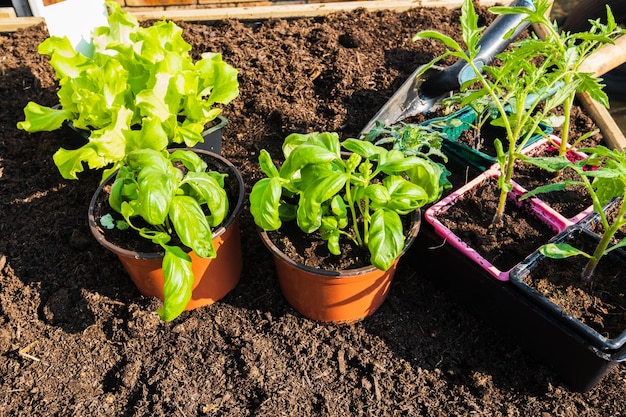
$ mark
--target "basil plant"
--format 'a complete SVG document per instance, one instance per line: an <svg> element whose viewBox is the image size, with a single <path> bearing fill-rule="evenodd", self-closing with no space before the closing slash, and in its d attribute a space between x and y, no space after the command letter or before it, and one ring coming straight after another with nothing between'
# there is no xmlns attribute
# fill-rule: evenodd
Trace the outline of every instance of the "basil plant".
<svg viewBox="0 0 626 417"><path fill-rule="evenodd" d="M350 138L340 142L338 134L333 132L292 134L285 139L282 148L285 159L279 170L267 151L262 149L259 156L260 167L267 177L254 184L250 196L250 209L257 226L267 231L278 230L284 221L296 221L299 228L306 234L317 233L327 242L328 251L335 255L340 254L340 239L345 238L369 250L372 265L382 270L388 270L404 248L405 238L401 216L409 214L419 208L440 198L443 188L440 181L445 168L426 157L405 154L398 150L390 150L367 141Z"/></svg>
<svg viewBox="0 0 626 417"><path fill-rule="evenodd" d="M170 321L180 315L191 297L194 278L189 253L190 249L199 257L214 258L216 253L213 243L212 229L222 223L227 215L229 206L224 184L225 174L207 170L207 164L195 152L188 150L176 150L172 152L144 149L130 152L116 175L109 198L111 208L122 215L124 220L113 222L111 216L104 216L100 223L106 228L133 229L142 237L162 247L165 253L163 260L164 288L164 305L158 312L163 320ZM171 243L175 235L180 243Z"/></svg>

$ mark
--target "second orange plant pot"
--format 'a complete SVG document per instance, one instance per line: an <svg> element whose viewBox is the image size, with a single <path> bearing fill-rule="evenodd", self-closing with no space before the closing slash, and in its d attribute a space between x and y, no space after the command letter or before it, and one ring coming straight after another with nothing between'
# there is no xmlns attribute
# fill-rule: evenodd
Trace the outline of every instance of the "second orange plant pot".
<svg viewBox="0 0 626 417"><path fill-rule="evenodd" d="M276 247L265 231L260 231L261 239L272 253L275 262L280 288L285 298L292 307L304 316L318 321L329 322L351 322L360 320L371 315L379 308L386 298L400 257L404 254L416 238L420 225L420 211L415 211L413 217L411 230L405 242L405 247L399 257L387 271L377 269L373 265L351 270L335 271L313 268L294 261Z"/></svg>

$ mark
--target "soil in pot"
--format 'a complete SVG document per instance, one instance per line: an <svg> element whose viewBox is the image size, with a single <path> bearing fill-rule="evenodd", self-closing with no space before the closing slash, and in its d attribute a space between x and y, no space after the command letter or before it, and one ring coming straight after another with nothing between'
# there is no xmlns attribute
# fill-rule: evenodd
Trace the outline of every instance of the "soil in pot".
<svg viewBox="0 0 626 417"><path fill-rule="evenodd" d="M275 260L277 276L281 291L288 303L297 311L304 316L317 321L341 323L353 323L364 319L374 314L386 299L400 259L413 243L421 226L421 212L417 211L409 215L401 216L406 240L404 249L388 269L381 270L371 265L369 253L348 240L339 244L344 252L337 256L332 256L327 249L324 241L320 239L317 233L305 234L292 222L280 228L281 233L269 232L261 232L261 238Z"/></svg>
<svg viewBox="0 0 626 417"><path fill-rule="evenodd" d="M623 257L613 257L605 256L597 266L592 282L586 283L580 278L587 261L585 257L578 256L564 259L541 258L536 268L523 278L523 282L535 289L546 298L569 314L578 319L609 339L619 336L626 327L626 270ZM596 243L583 234L575 233L566 242L591 254Z"/></svg>
<svg viewBox="0 0 626 417"><path fill-rule="evenodd" d="M149 240L138 236L134 229L119 230L118 228L109 229L105 228L99 229L106 239L114 245L133 251L143 253L156 253L163 254L163 249ZM226 221L232 216L234 211L237 207L237 202L240 197L239 181L230 168L217 159L210 157L203 153L197 153L208 165L207 170L230 174L225 179L224 188L228 198L229 203L228 212L225 218ZM123 216L110 208L108 201L111 185L104 186L103 193L99 193L95 202L94 211L96 224L100 226L100 220L102 216L110 214L115 222L124 220ZM142 218L138 217L132 222L138 227L151 227ZM174 233L170 244L183 246L178 237Z"/></svg>
<svg viewBox="0 0 626 417"><path fill-rule="evenodd" d="M510 269L557 233L535 216L531 215L526 203L519 206L510 200L507 204L502 227L492 227L492 220L496 211L498 190L496 178L490 178L460 198L449 208L437 216L440 221L456 235L477 251L487 260L500 270L505 271Z"/></svg>
<svg viewBox="0 0 626 417"><path fill-rule="evenodd" d="M294 261L312 268L335 271L361 268L371 266L370 255L367 249L357 245L349 239L340 239L341 255L333 255L328 251L327 242L321 239L319 233L306 234L301 231L295 222L285 222L279 230L267 232L268 237L274 244L279 249ZM411 230L410 216L401 216L405 237L408 237Z"/></svg>
<svg viewBox="0 0 626 417"><path fill-rule="evenodd" d="M560 214L569 219L573 218L590 207L593 203L590 197L584 186L570 186L563 190L556 192L543 193L537 196L539 198ZM578 181L581 180L576 173L570 169L567 169L552 173L521 161L516 161L515 169L513 179L524 188L530 191L542 185L550 184L569 180ZM532 153L532 156L541 157L551 157L558 156L558 148L550 144L546 144ZM566 154L567 158L574 162L581 159L580 155L571 151Z"/></svg>
<svg viewBox="0 0 626 417"><path fill-rule="evenodd" d="M608 205L605 209L604 212L610 225L613 222L617 215L623 202L620 200L616 200ZM604 228L602 224L599 220L599 217L594 213L593 217L589 219L588 226L590 231L599 235L602 235L604 232ZM618 230L613 239L614 244L622 240L626 237L626 226L624 226Z"/></svg>

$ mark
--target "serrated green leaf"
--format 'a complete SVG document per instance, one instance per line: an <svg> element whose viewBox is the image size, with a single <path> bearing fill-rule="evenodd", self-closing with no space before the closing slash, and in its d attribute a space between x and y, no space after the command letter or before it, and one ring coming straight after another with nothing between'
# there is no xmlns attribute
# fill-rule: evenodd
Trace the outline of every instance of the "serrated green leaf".
<svg viewBox="0 0 626 417"><path fill-rule="evenodd" d="M28 132L51 131L58 129L62 126L63 122L71 116L71 113L62 109L55 109L40 105L30 101L24 109L25 120L17 123L17 127Z"/></svg>

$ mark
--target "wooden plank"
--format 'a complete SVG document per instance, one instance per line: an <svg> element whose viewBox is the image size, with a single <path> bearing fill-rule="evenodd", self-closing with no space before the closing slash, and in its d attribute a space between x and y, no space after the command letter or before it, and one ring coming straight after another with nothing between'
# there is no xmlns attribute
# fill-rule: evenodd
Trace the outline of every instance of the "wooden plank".
<svg viewBox="0 0 626 417"><path fill-rule="evenodd" d="M12 32L18 29L29 27L44 22L44 18L34 17L17 17L15 18L10 18L0 19L0 33L5 32Z"/></svg>
<svg viewBox="0 0 626 417"><path fill-rule="evenodd" d="M15 10L13 7L0 7L0 19L15 18L17 17Z"/></svg>
<svg viewBox="0 0 626 417"><path fill-rule="evenodd" d="M608 109L593 99L586 93L578 93L577 98L588 114L599 128L608 147L621 150L626 149L626 138L624 134L613 118Z"/></svg>
<svg viewBox="0 0 626 417"><path fill-rule="evenodd" d="M371 1L355 1L297 4L275 4L264 6L205 8L198 9L194 8L158 10L147 10L143 8L134 12L131 7L127 9L139 18L144 19L159 19L164 18L173 20L194 21L209 21L220 20L229 18L247 20L274 18L305 17L323 15L362 8L374 11L387 9L397 11L404 11L411 8L422 7L432 7L459 8L464 0L373 0ZM0 24L0 32L10 32L43 22L43 18L33 17L17 17L19 18L1 19ZM487 7L503 3L503 1L493 0L480 0L479 5Z"/></svg>
<svg viewBox="0 0 626 417"><path fill-rule="evenodd" d="M187 9L156 11L142 11L135 13L139 18L148 19L159 19L163 18L175 20L190 21L209 21L226 19L230 18L244 20L275 18L304 17L319 16L344 11L348 11L363 8L374 11L381 10L405 11L411 8L422 7L434 7L459 8L462 4L462 0L375 0L360 2L362 1L281 5L204 9ZM495 0L482 0L479 5L488 6L503 3Z"/></svg>
<svg viewBox="0 0 626 417"><path fill-rule="evenodd" d="M132 6L130 7L139 6L174 6L195 5L197 0L126 0L126 6Z"/></svg>
<svg viewBox="0 0 626 417"><path fill-rule="evenodd" d="M264 1L256 0L198 0L198 4L207 8L216 7L233 7L248 6L261 5L265 6L272 5L272 2L268 0ZM306 1L298 1L298 3L303 3Z"/></svg>

